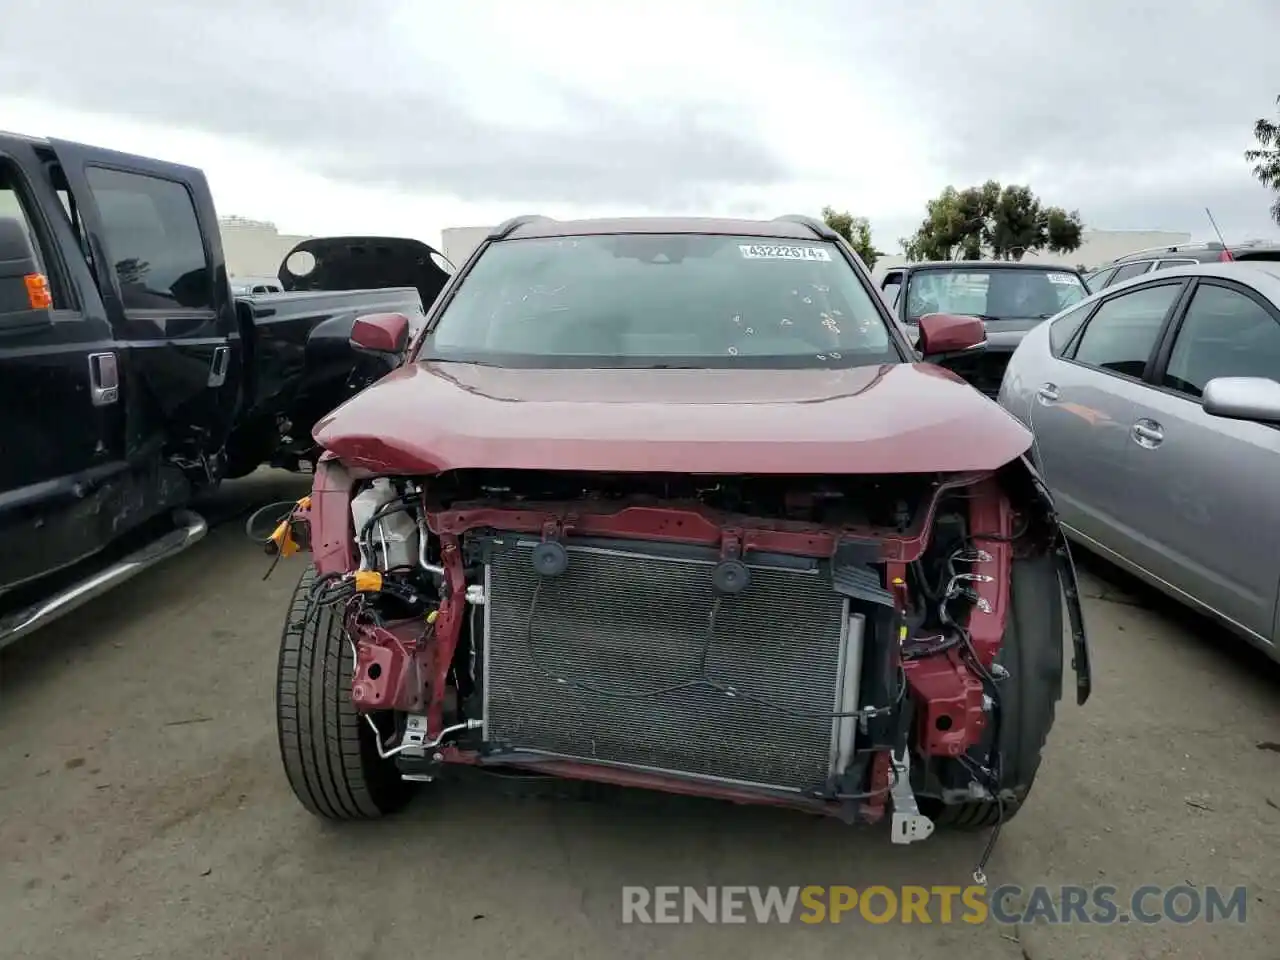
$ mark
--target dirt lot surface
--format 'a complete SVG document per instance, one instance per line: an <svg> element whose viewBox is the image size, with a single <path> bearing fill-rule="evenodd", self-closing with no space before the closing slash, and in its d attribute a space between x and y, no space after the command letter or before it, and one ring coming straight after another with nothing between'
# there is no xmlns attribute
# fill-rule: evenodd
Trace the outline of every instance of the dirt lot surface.
<svg viewBox="0 0 1280 960"><path fill-rule="evenodd" d="M966 884L983 841L979 836L940 834L924 844L894 848L882 830L855 830L796 814L628 793L608 803L521 797L490 779L435 786L395 820L349 826L326 826L307 815L290 794L279 763L273 715L274 671L282 616L302 562L288 560L264 583L265 560L229 520L192 551L0 654L0 956L8 958L487 957L908 958L1280 958L1280 690L1280 670L1215 628L1149 595L1094 562L1083 570L1098 689L1086 709L1064 701L1032 801L1005 830L988 870L991 883L1248 885L1246 924L1067 926L871 925L856 917L837 926L622 926L620 887L625 884ZM210 509L216 518L299 491L299 479L267 473L230 486Z"/></svg>

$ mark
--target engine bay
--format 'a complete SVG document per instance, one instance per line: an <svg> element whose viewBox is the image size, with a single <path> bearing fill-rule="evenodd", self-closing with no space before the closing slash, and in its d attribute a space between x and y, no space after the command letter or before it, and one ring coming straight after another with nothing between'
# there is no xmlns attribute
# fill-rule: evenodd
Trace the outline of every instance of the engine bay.
<svg viewBox="0 0 1280 960"><path fill-rule="evenodd" d="M351 698L384 759L392 759L405 779L432 780L449 764L515 768L558 776L802 806L850 820L876 821L893 801L895 841L907 843L932 831L915 803L993 796L999 788L1000 645L1009 604L1009 570L1015 551L1052 548L1052 515L1036 506L1034 489L991 474L799 477L460 471L427 478L353 476L333 461L321 466L305 517L318 574L309 604L342 610L351 657Z"/></svg>

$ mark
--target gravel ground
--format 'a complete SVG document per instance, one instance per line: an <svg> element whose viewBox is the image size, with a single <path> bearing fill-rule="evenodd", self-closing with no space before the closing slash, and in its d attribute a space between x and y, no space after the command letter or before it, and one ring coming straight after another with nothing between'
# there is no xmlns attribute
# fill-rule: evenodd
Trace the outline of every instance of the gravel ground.
<svg viewBox="0 0 1280 960"><path fill-rule="evenodd" d="M1199 958L1280 959L1280 669L1227 635L1092 562L1083 572L1097 681L1094 699L1083 709L1064 701L1031 803L1005 830L988 870L991 883L1248 885L1245 925L996 926L868 924L858 919L836 926L623 926L619 918L623 884L966 884L983 838L945 833L913 847L892 848L883 830L854 829L797 814L630 793L609 802L519 798L490 779L436 785L394 821L335 827L311 819L291 796L280 768L273 717L274 670L283 611L302 562L287 561L264 583L265 560L229 521L193 550L0 654L0 956L41 958L402 957L815 957ZM250 505L297 494L299 479L266 473L227 487L210 511L226 518Z"/></svg>

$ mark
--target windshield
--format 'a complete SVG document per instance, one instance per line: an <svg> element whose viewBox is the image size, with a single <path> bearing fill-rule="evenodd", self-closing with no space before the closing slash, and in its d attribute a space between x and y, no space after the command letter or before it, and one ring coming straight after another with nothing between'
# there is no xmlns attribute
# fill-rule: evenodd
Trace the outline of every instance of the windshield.
<svg viewBox="0 0 1280 960"><path fill-rule="evenodd" d="M929 313L944 313L970 315L999 319L1032 319L1049 317L1088 296L1088 291L1076 274L1048 269L927 269L913 273L908 284L907 317L912 322Z"/></svg>
<svg viewBox="0 0 1280 960"><path fill-rule="evenodd" d="M496 242L483 253L446 309L423 349L423 358L530 367L769 367L842 366L900 362L902 358L870 293L841 254L831 243L688 234L618 234Z"/></svg>

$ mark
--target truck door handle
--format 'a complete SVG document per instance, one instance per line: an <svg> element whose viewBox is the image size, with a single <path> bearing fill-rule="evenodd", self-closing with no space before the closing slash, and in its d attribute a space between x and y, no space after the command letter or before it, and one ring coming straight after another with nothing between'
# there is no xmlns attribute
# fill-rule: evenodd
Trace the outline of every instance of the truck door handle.
<svg viewBox="0 0 1280 960"><path fill-rule="evenodd" d="M1160 424L1152 420L1144 418L1135 422L1131 429L1131 437L1138 445L1148 449L1154 449L1164 440L1164 434Z"/></svg>
<svg viewBox="0 0 1280 960"><path fill-rule="evenodd" d="M207 383L207 387L214 388L221 387L225 382L229 366L230 348L226 345L221 345L215 348L211 362Z"/></svg>
<svg viewBox="0 0 1280 960"><path fill-rule="evenodd" d="M1051 383L1045 383L1037 390L1037 396L1040 401L1045 404L1056 402L1059 398L1059 392L1057 386Z"/></svg>
<svg viewBox="0 0 1280 960"><path fill-rule="evenodd" d="M114 404L118 401L119 391L119 376L117 356L114 352L91 353L88 357L91 403L98 407Z"/></svg>

